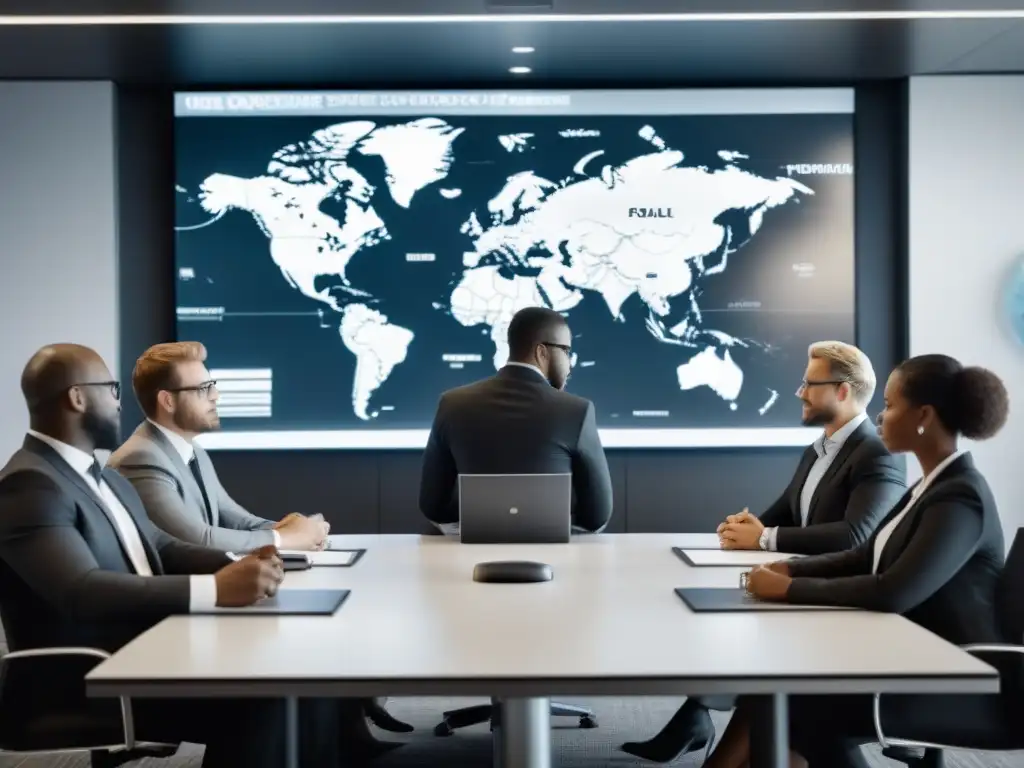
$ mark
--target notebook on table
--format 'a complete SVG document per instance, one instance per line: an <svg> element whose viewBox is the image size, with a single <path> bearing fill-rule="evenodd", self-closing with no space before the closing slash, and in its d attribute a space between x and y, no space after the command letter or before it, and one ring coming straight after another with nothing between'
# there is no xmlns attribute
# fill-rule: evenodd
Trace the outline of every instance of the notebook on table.
<svg viewBox="0 0 1024 768"><path fill-rule="evenodd" d="M262 600L250 606L242 607L215 607L190 612L194 615L235 615L244 616L279 615L331 616L340 608L350 594L350 590L338 589L307 590L297 589L282 589L273 597Z"/></svg>
<svg viewBox="0 0 1024 768"><path fill-rule="evenodd" d="M742 567L751 568L801 556L784 553L756 550L734 550L691 548L674 547L673 550L684 562L693 567Z"/></svg>
<svg viewBox="0 0 1024 768"><path fill-rule="evenodd" d="M365 549L326 549L318 551L282 550L278 553L288 569L289 563L306 563L306 567L350 567L357 563L366 551Z"/></svg>
<svg viewBox="0 0 1024 768"><path fill-rule="evenodd" d="M744 588L676 588L675 592L690 609L697 613L721 612L758 611L813 611L854 610L843 607L792 604L783 602L764 601L749 594Z"/></svg>

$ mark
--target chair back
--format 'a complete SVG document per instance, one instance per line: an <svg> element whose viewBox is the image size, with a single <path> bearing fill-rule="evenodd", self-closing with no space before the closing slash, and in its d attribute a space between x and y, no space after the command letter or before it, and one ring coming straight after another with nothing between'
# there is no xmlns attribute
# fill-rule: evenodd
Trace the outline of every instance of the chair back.
<svg viewBox="0 0 1024 768"><path fill-rule="evenodd" d="M1024 528L1019 528L1015 535L1005 562L997 592L997 609L1002 628L1007 642L1020 645L1024 643Z"/></svg>

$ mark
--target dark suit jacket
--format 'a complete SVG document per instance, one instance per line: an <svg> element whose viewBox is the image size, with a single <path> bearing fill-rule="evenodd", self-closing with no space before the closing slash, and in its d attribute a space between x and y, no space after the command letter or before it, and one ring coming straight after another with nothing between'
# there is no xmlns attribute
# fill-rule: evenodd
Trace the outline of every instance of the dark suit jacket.
<svg viewBox="0 0 1024 768"><path fill-rule="evenodd" d="M995 501L984 477L976 470L969 454L956 459L933 481L894 530L882 552L877 575L872 573L874 546L877 532L863 544L845 552L794 560L789 564L793 579L788 595L789 602L856 607L874 611L898 613L955 644L1004 641L996 606L996 593L1005 555L1004 539ZM912 497L909 490L886 517L887 521L905 507Z"/></svg>
<svg viewBox="0 0 1024 768"><path fill-rule="evenodd" d="M820 554L845 550L864 542L872 534L903 492L906 484L903 461L889 453L877 435L876 427L866 419L849 435L816 487L810 503L807 526L801 526L800 497L805 481L817 457L812 445L806 449L795 474L786 490L759 518L766 527L778 527L776 545L778 551L799 554Z"/></svg>
<svg viewBox="0 0 1024 768"><path fill-rule="evenodd" d="M148 518L138 496L129 483L113 470L104 470L103 478L136 523L154 575L146 578L135 574L108 512L81 477L50 446L30 436L0 472L0 612L11 649L60 646L92 646L114 651L167 616L189 612L190 574L211 574L230 562L223 552L182 543L155 527Z"/></svg>
<svg viewBox="0 0 1024 768"><path fill-rule="evenodd" d="M575 500L573 524L588 531L598 531L608 523L612 512L612 489L609 471L596 426L594 405L588 400L554 388L539 373L516 365L502 368L494 377L446 392L440 401L424 455L420 492L420 510L434 523L453 523L459 521L456 492L458 474L522 474L571 473Z"/></svg>

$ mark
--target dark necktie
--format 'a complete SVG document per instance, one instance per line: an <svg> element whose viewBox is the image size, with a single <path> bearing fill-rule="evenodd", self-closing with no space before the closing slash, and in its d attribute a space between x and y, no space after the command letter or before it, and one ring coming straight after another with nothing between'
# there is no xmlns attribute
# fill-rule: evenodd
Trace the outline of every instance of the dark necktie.
<svg viewBox="0 0 1024 768"><path fill-rule="evenodd" d="M194 453L188 464L190 470L201 492L203 498L205 509L205 519L208 524L212 524L212 512L209 500L195 454Z"/></svg>
<svg viewBox="0 0 1024 768"><path fill-rule="evenodd" d="M102 468L98 461L99 460L94 460L93 464L89 467L88 472L94 479L98 487L101 486L102 476Z"/></svg>

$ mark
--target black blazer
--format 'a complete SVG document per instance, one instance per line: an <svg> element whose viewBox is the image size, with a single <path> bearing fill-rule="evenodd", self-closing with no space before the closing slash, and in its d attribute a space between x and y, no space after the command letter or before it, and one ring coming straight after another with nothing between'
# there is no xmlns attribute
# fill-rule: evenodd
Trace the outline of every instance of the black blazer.
<svg viewBox="0 0 1024 768"><path fill-rule="evenodd" d="M420 489L420 511L434 523L458 522L456 482L459 474L536 474L571 473L575 499L573 524L591 532L605 527L612 513L612 489L609 471L597 430L594 406L590 401L552 387L538 372L519 366L505 366L493 377L442 394L424 456Z"/></svg>
<svg viewBox="0 0 1024 768"><path fill-rule="evenodd" d="M805 450L794 476L785 491L759 518L766 527L777 527L776 548L782 552L811 555L842 551L858 545L872 535L882 520L899 498L906 485L903 459L892 456L879 439L876 428L869 419L863 421L849 436L817 485L810 501L807 525L802 527L800 508L801 491L817 455L812 445Z"/></svg>
<svg viewBox="0 0 1024 768"><path fill-rule="evenodd" d="M789 564L793 580L786 599L794 603L846 606L900 614L954 644L1004 641L997 610L996 595L1005 556L1003 533L992 491L967 454L952 462L928 487L893 532L883 550L877 574L872 574L875 534L868 541L847 552L795 560ZM909 490L887 516L886 521L900 512L911 499Z"/></svg>
<svg viewBox="0 0 1024 768"><path fill-rule="evenodd" d="M28 435L23 446L0 472L0 613L11 650L53 646L92 646L114 651L169 615L189 612L190 574L211 574L230 562L223 552L187 544L170 536L152 525L134 488L114 470L103 470L103 478L135 521L154 576L136 576L109 513L82 478L48 445Z"/></svg>

